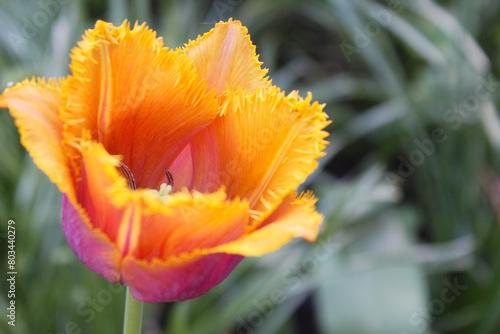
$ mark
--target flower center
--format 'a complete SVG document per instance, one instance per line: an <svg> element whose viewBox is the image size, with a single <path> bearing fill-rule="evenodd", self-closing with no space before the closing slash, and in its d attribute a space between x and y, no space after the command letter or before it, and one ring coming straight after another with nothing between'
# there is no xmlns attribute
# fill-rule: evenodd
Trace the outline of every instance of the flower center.
<svg viewBox="0 0 500 334"><path fill-rule="evenodd" d="M164 203L166 203L169 195L171 195L171 194L173 190L171 185L167 185L166 183L162 183L159 190L152 189L148 191L154 194Z"/></svg>
<svg viewBox="0 0 500 334"><path fill-rule="evenodd" d="M149 191L158 197L162 202L166 203L169 195L171 195L173 191L174 181L172 174L165 167L165 171L168 183L162 183L159 190L151 189ZM120 162L120 167L121 167L127 181L127 183L130 189L136 190L136 186L135 179L132 173L128 167L122 162Z"/></svg>

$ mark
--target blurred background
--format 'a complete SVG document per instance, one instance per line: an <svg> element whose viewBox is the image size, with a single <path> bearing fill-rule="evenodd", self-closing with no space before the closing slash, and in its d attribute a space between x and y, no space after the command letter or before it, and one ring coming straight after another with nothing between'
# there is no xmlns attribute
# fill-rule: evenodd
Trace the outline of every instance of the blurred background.
<svg viewBox="0 0 500 334"><path fill-rule="evenodd" d="M0 88L32 76L58 77L68 75L69 53L86 29L92 28L97 18L119 24L125 19L148 22L169 47L177 47L213 28L215 22L233 17L247 26L257 50L274 83L288 92L297 88L303 97L310 90L316 100L324 103L331 120L328 154L304 186L319 196L318 209L326 216L318 241L312 245L298 239L278 251L260 258L246 258L226 281L199 299L181 303L146 304L143 333L257 333L261 334L336 333L500 333L500 249L498 175L500 171L500 122L497 108L500 94L500 2L492 0L379 0L224 0L206 1L166 0L144 1L108 0L1 0L0 5ZM3 278L7 275L7 220L16 221L17 280L16 285L16 327L7 326L7 279L0 280L1 333L121 333L125 288L112 285L83 266L66 243L60 224L60 193L36 167L19 142L18 133L7 110L0 112L0 266Z"/></svg>

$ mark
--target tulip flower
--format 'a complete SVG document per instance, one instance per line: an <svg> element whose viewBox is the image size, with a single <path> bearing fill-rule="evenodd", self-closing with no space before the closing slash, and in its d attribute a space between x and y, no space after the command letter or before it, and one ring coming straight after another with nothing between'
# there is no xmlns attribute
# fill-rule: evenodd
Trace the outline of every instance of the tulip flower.
<svg viewBox="0 0 500 334"><path fill-rule="evenodd" d="M27 80L7 89L0 97L0 107L9 109L19 130L21 141L37 165L62 192L62 226L70 247L86 266L109 281L126 285L136 299L145 302L182 301L202 295L225 279L245 256L260 256L276 250L297 236L313 243L323 218L315 209L316 198L309 192L297 194L297 188L316 167L327 143L324 129L329 123L321 105L313 101L310 93L303 99L295 92L287 94L273 85L262 68L247 31L239 21L220 22L209 32L179 49L168 49L148 26L124 22L119 28L99 20L71 52L70 76L58 80L38 78Z"/></svg>

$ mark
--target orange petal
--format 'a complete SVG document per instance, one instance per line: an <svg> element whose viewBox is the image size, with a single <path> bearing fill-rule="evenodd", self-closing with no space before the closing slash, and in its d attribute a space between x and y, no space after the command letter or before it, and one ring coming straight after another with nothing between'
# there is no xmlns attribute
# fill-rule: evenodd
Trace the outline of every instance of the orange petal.
<svg viewBox="0 0 500 334"><path fill-rule="evenodd" d="M26 80L7 90L0 96L0 108L8 108L19 130L22 144L30 153L36 165L59 187L60 191L74 198L74 187L69 166L69 161L62 149L61 143L62 137L62 122L59 117L59 109L61 105L60 90L56 81L50 80L47 84L44 79L33 80ZM59 85L64 84L60 80Z"/></svg>
<svg viewBox="0 0 500 334"><path fill-rule="evenodd" d="M298 97L296 92L286 96L275 87L250 93L240 90L232 92L223 98L223 116L219 118L195 137L191 144L193 163L193 189L205 192L214 191L225 184L229 198L238 197L246 199L250 202L250 207L256 215L271 211L281 203L282 199L296 189L317 166L317 159L322 156L326 143L324 139L328 134L322 130L328 123L320 105L316 102L311 104L311 96L304 100Z"/></svg>
<svg viewBox="0 0 500 334"><path fill-rule="evenodd" d="M237 200L231 202L227 201L225 194L222 190L216 193L208 194L181 192L171 195L167 200L165 208L169 212L153 213L142 217L141 232L135 257L149 260L156 258L166 260L201 249L210 248L235 240L244 235L248 220L248 203Z"/></svg>
<svg viewBox="0 0 500 334"><path fill-rule="evenodd" d="M271 216L266 220L261 228L249 233L245 236L235 241L211 249L210 253L222 252L247 256L260 256L278 249L295 237L301 237L312 243L316 240L323 217L316 211L315 206L316 200L311 193L305 193L293 200L289 199L283 202Z"/></svg>
<svg viewBox="0 0 500 334"><path fill-rule="evenodd" d="M157 188L164 175L164 168L169 167L191 138L195 134L215 118L217 114L218 103L214 92L207 92L207 84L196 71L191 60L182 52L170 50L164 47L161 40L156 38L155 33L142 24L131 29L127 21L118 28L99 20L94 29L87 31L83 39L73 51L71 67L73 75L69 77L65 86L65 103L62 115L64 122L68 123L65 134L65 142L72 147L77 147L84 129L90 130L92 139L103 143L108 153L121 155L124 162L134 174L138 187L149 188ZM78 151L74 150L74 157L78 160Z"/></svg>
<svg viewBox="0 0 500 334"><path fill-rule="evenodd" d="M267 69L261 69L262 63L258 61L258 57L255 51L255 46L251 43L247 28L243 27L240 21L234 21L230 20L227 22L220 22L209 32L195 40L185 46L185 52L193 61L198 72L207 80L209 88L215 88L218 95L226 89L235 90L238 86L252 90L258 87L264 87L269 84L268 79L263 77L267 74Z"/></svg>

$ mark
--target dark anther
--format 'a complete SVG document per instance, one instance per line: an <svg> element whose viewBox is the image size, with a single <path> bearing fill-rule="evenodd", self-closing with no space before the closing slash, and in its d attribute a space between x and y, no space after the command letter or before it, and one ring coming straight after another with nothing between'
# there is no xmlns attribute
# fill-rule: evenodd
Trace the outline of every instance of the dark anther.
<svg viewBox="0 0 500 334"><path fill-rule="evenodd" d="M169 184L172 188L173 191L174 185L174 179L172 175L167 168L165 168L166 178L167 176L168 186Z"/></svg>
<svg viewBox="0 0 500 334"><path fill-rule="evenodd" d="M128 167L122 162L120 160L120 165L125 175L129 188L136 190L136 185L134 177L132 173Z"/></svg>

